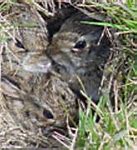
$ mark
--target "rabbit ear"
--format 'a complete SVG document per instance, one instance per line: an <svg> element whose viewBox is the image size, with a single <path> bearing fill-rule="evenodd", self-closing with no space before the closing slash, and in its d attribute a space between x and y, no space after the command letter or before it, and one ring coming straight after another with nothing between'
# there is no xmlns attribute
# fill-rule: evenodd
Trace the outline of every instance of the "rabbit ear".
<svg viewBox="0 0 137 150"><path fill-rule="evenodd" d="M19 90L21 90L18 84L13 80L5 76L2 76L1 79L1 89L2 93L8 96L16 98L19 98Z"/></svg>
<svg viewBox="0 0 137 150"><path fill-rule="evenodd" d="M24 60L22 64L23 69L26 71L34 73L48 73L50 71L51 67L51 62L49 58L47 58L47 56L40 55L36 53L29 53Z"/></svg>

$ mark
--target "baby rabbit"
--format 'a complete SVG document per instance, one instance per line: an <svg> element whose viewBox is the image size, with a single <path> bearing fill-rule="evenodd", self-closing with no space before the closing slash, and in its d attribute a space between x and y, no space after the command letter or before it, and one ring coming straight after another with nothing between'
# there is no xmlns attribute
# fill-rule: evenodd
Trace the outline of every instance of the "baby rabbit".
<svg viewBox="0 0 137 150"><path fill-rule="evenodd" d="M17 7L15 3L15 5L12 5L10 9L9 8L10 15L8 15L7 20L11 26L8 32L7 31L8 36L7 43L3 49L2 56L2 74L4 74L10 77L15 78L13 79L19 83L22 87L24 87L29 90L33 85L30 82L34 75L30 73L23 70L22 69L22 65L21 65L24 60L29 54L29 53L33 53L38 55L43 53L45 50L48 44L48 32L46 28L46 21L44 21L37 11L31 7L27 6L29 5L21 4L17 5Z"/></svg>
<svg viewBox="0 0 137 150"><path fill-rule="evenodd" d="M43 59L43 68L38 65L41 61L36 63L35 67L28 63L27 59L24 65L24 69L29 70L29 67L34 70L34 68L39 72L45 71L46 72L55 72L60 74L62 80L68 83L71 90L79 97L83 100L83 96L80 91L82 90L96 103L98 102L100 95L99 89L101 82L103 73L103 69L106 62L110 54L110 48L111 44L105 32L103 27L93 25L89 25L81 23L80 21L94 21L93 19L86 15L81 12L77 12L64 22L64 23L58 32L53 36L52 41L48 47L46 51L46 55ZM39 59L41 59L41 55Z"/></svg>
<svg viewBox="0 0 137 150"><path fill-rule="evenodd" d="M84 90L85 93L96 103L98 102L100 95L99 89L103 73L103 68L109 56L110 52L110 44L109 40L104 32L104 28L102 27L91 25L87 25L80 22L85 20L88 21L94 21L93 19L80 12L78 12L75 14L67 20L66 21L62 26L59 32L53 36L52 42L48 49L47 54L48 57L51 61L52 66L54 71L58 72L61 76L69 85L72 90L75 93L80 97L82 97L80 90ZM79 80L80 80L83 85L84 89L82 87Z"/></svg>
<svg viewBox="0 0 137 150"><path fill-rule="evenodd" d="M36 133L42 129L43 133L49 134L51 130L50 129L55 130L53 129L64 127L66 126L67 117L72 124L73 119L75 119L77 112L76 97L73 93L69 88L67 83L61 80L59 77L53 76L49 78L42 78L38 79L30 93L27 92L21 89L21 87L14 81L10 78L6 76L3 75L2 78L1 88L3 96L4 96L6 105L8 110L13 118L16 122L18 124L25 128L25 129L30 130Z"/></svg>

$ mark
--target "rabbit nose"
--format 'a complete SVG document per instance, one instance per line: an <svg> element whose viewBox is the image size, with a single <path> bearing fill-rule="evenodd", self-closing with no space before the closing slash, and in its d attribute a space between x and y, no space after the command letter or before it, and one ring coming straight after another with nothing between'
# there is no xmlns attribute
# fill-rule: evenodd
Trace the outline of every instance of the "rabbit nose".
<svg viewBox="0 0 137 150"><path fill-rule="evenodd" d="M39 63L39 62L35 64L31 64L23 65L23 69L26 71L28 71L34 73L48 73L49 72L51 67L51 63L49 62Z"/></svg>
<svg viewBox="0 0 137 150"><path fill-rule="evenodd" d="M35 54L36 55L28 55L24 60L22 64L22 68L26 71L34 73L47 73L51 70L52 64L51 60L45 56L39 56Z"/></svg>

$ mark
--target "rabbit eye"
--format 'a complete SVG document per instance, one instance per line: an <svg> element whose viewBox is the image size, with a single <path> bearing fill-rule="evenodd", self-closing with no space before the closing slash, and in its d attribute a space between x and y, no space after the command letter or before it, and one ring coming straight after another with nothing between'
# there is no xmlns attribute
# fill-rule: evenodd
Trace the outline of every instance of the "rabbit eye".
<svg viewBox="0 0 137 150"><path fill-rule="evenodd" d="M53 119L54 118L52 114L49 110L44 109L43 111L43 115L47 118L49 119Z"/></svg>
<svg viewBox="0 0 137 150"><path fill-rule="evenodd" d="M19 48L23 48L24 50L24 47L22 43L17 39L16 38L16 42L15 45Z"/></svg>
<svg viewBox="0 0 137 150"><path fill-rule="evenodd" d="M74 48L81 49L85 48L86 46L86 41L84 40L80 41L79 41L75 44Z"/></svg>
<svg viewBox="0 0 137 150"><path fill-rule="evenodd" d="M28 118L30 116L30 112L29 111L25 111L25 114Z"/></svg>
<svg viewBox="0 0 137 150"><path fill-rule="evenodd" d="M80 40L80 42L79 40L71 50L73 53L77 53L82 52L82 51L86 46L87 45L85 40Z"/></svg>

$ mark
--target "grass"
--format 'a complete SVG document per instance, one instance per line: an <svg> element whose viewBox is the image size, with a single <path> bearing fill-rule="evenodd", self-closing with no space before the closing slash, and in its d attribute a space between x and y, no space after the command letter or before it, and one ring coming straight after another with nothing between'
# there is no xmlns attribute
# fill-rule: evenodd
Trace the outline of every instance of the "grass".
<svg viewBox="0 0 137 150"><path fill-rule="evenodd" d="M137 33L137 4L134 3L136 2L131 2L127 1L127 4L123 5L121 4L117 4L113 5L108 3L108 4L104 5L106 4L95 4L97 8L98 6L100 9L104 9L106 14L112 18L113 18L113 23L111 19L111 22L92 22L82 21L82 23L84 23L94 25L104 26L111 27L117 29L121 31L128 31L130 33Z"/></svg>
<svg viewBox="0 0 137 150"><path fill-rule="evenodd" d="M109 61L105 67L104 80L105 83L102 89L103 94L98 105L93 104L90 98L86 96L84 92L82 92L87 99L88 103L88 107L83 112L83 108L79 110L79 122L77 127L72 129L68 126L70 138L64 136L57 133L53 136L60 142L68 149L97 150L111 150L117 149L121 150L136 149L135 144L137 147L137 100L137 41L137 4L136 0L127 0L125 5L117 3L113 4L102 4L94 2L91 3L91 6L95 6L99 9L103 10L108 16L113 19L109 22L81 22L84 23L93 24L114 28L118 31L114 35L120 39L120 47L115 47L119 50L119 55L114 55L114 56L110 63ZM7 29L9 26L8 22L4 21L1 18L0 23L0 33L1 31L0 39L0 43L5 43L7 39ZM9 3L0 4L0 12L3 12L9 8L12 4L17 2L15 1L9 1ZM110 92L111 86L113 90L114 102L116 107L113 109L110 102ZM45 9L34 1L28 1L29 4L33 4L38 10L43 10ZM93 115L92 113L91 106L100 117L100 121L97 124L96 119L97 115ZM63 138L67 142L62 142L59 137ZM89 7L89 5L84 5L85 7ZM109 77L106 81L105 78ZM49 15L53 15L50 12ZM46 13L48 11L43 11Z"/></svg>
<svg viewBox="0 0 137 150"><path fill-rule="evenodd" d="M137 46L135 42L137 41L137 5L135 1L128 0L125 5L121 5L103 4L93 3L97 7L101 8L112 18L111 22L92 22L82 21L82 23L109 27L117 29L117 32L115 33L121 40L122 49L120 49L120 56L117 61L116 66L120 63L121 59L125 59L123 66L126 65L126 68L123 69L123 76L124 82L120 83L118 75L115 80L113 77L113 82L115 83L113 88L115 104L117 104L114 111L110 102L110 97L108 91L104 93L97 107L101 113L101 118L98 124L96 121L95 116L92 115L92 112L90 107L84 112L80 109L80 117L78 129L78 136L76 144L76 147L84 149L93 150L103 150L118 149L122 150L133 149L137 149L134 145L137 145L137 111L136 107L137 93ZM110 67L110 78L112 74L113 75L117 68L113 66L115 65L114 61L113 63L108 65L107 67ZM90 98L87 98L89 102L90 104ZM113 59L115 61L115 55ZM120 76L120 72L118 72Z"/></svg>
<svg viewBox="0 0 137 150"><path fill-rule="evenodd" d="M136 136L137 126L136 120L137 110L131 109L133 110L129 110L127 106L123 103L120 107L120 110L116 112L113 112L109 104L107 102L107 108L106 106L102 106L102 101L104 104L104 99L103 97L101 102L99 106L98 106L100 110L102 115L101 119L99 123L96 123L95 119L92 115L92 113L91 108L86 110L86 112L80 111L80 117L78 131L78 137L77 142L76 144L78 148L81 147L87 149L96 150L101 149L105 150L114 149L128 149L132 147L133 147L134 143L132 140L137 137Z"/></svg>

